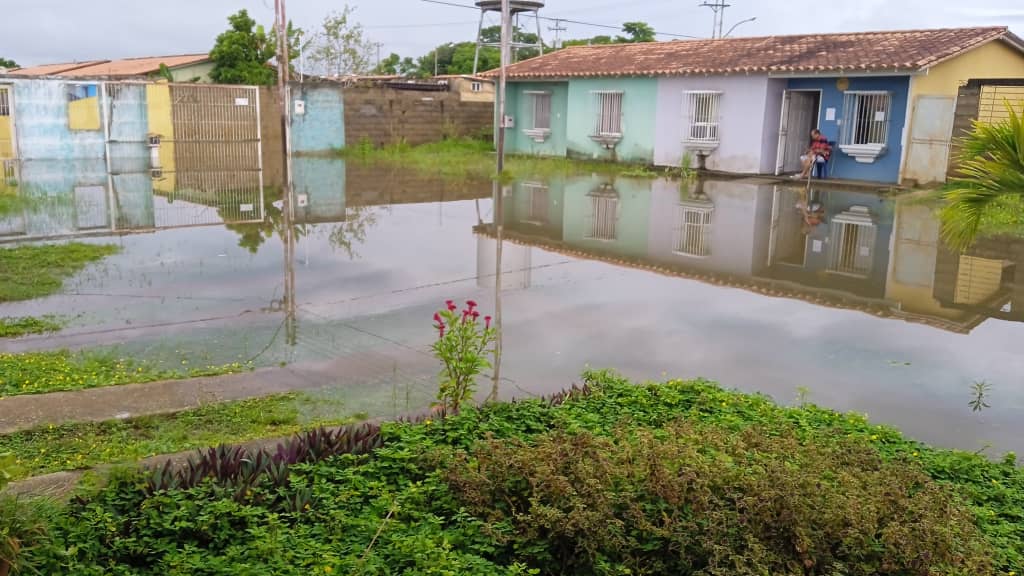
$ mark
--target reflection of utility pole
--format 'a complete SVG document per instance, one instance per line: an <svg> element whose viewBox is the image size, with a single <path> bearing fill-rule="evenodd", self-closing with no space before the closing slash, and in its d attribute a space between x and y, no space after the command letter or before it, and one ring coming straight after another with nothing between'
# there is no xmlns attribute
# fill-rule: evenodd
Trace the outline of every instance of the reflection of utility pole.
<svg viewBox="0 0 1024 576"><path fill-rule="evenodd" d="M705 0L698 6L710 8L714 12L713 29L711 37L713 39L723 37L724 17L725 9L731 6L726 0Z"/></svg>
<svg viewBox="0 0 1024 576"><path fill-rule="evenodd" d="M488 399L497 402L499 390L503 341L502 328L502 310L501 301L502 279L503 186L498 182L504 170L505 137L508 124L506 117L506 103L507 69L511 61L511 11L510 0L502 0L501 5L502 12L501 25L501 54L497 101L498 107L497 174L493 184L494 214L496 245L496 268L494 325L496 333L494 356L492 389Z"/></svg>
<svg viewBox="0 0 1024 576"><path fill-rule="evenodd" d="M555 33L554 42L554 49L561 49L562 45L561 44L560 33L568 30L566 27L562 26L563 20L559 19L555 19L555 25L547 29Z"/></svg>

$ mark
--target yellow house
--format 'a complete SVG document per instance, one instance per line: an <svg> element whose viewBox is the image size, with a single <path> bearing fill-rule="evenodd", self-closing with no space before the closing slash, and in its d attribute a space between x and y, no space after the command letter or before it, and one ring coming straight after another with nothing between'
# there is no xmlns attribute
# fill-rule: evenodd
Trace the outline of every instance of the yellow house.
<svg viewBox="0 0 1024 576"><path fill-rule="evenodd" d="M0 160L15 158L14 144L13 125L11 121L12 112L12 100L10 87L0 85Z"/></svg>
<svg viewBox="0 0 1024 576"><path fill-rule="evenodd" d="M911 181L921 184L944 182L948 168L950 148L953 137L953 123L959 89L970 80L987 79L1024 79L1024 41L1004 27L992 29L992 33L982 41L966 47L955 55L928 65L921 74L911 77L908 117L910 121L904 137L904 154L900 181ZM1002 109L1002 96L991 91L996 87L988 87L989 95L982 93L982 100L999 101L995 106ZM1024 103L1024 90L1006 93L1019 104Z"/></svg>

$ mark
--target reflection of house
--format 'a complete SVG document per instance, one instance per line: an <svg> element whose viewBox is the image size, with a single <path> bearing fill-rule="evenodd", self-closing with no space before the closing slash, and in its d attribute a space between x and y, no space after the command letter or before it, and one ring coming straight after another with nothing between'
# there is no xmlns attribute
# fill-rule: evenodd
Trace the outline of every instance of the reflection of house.
<svg viewBox="0 0 1024 576"><path fill-rule="evenodd" d="M508 148L515 152L540 155L596 157L671 166L678 165L685 155L705 155L708 169L737 173L768 174L796 170L811 128L817 127L837 145L829 169L833 177L888 182L911 178L922 181L944 179L957 88L961 82L977 77L1024 77L1024 42L1005 28L955 29L806 35L571 47L510 66L508 108L516 127L509 135Z"/></svg>
<svg viewBox="0 0 1024 576"><path fill-rule="evenodd" d="M999 238L983 238L964 254L954 253L943 246L940 236L940 228L932 206L918 204L901 204L897 210L893 259L886 290L886 297L899 303L904 311L944 322L949 329L968 332L988 318L999 318L1024 321L1024 243L1017 239Z"/></svg>

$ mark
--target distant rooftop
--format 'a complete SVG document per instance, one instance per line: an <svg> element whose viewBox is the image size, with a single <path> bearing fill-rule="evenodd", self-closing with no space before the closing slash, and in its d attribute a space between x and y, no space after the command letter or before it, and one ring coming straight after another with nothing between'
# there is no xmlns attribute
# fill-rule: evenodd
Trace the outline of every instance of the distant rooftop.
<svg viewBox="0 0 1024 576"><path fill-rule="evenodd" d="M779 74L837 72L916 72L930 67L992 41L1002 41L1024 52L1024 42L1005 27L980 27L893 31L753 37L585 46L573 46L514 64L507 69L508 78L550 78L624 76L655 76L758 73ZM489 71L486 76L495 76L498 71Z"/></svg>
<svg viewBox="0 0 1024 576"><path fill-rule="evenodd" d="M11 70L10 74L26 76L39 76L88 77L134 77L143 76L157 72L162 63L171 69L183 66L209 61L209 53L197 54L143 57L114 60L98 60L75 63L49 64Z"/></svg>

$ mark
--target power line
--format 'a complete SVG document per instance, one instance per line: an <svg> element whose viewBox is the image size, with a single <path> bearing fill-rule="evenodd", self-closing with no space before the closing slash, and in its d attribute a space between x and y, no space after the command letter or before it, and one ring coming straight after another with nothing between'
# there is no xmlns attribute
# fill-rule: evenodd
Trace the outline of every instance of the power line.
<svg viewBox="0 0 1024 576"><path fill-rule="evenodd" d="M622 31L622 26L615 26L582 21L562 18L556 18L541 16L537 16L538 19L559 23L566 23L613 30ZM440 0L420 0L424 2L450 6L470 9L478 11L479 7ZM691 35L680 34L661 32L655 32L656 35L679 38L698 39L699 37Z"/></svg>

